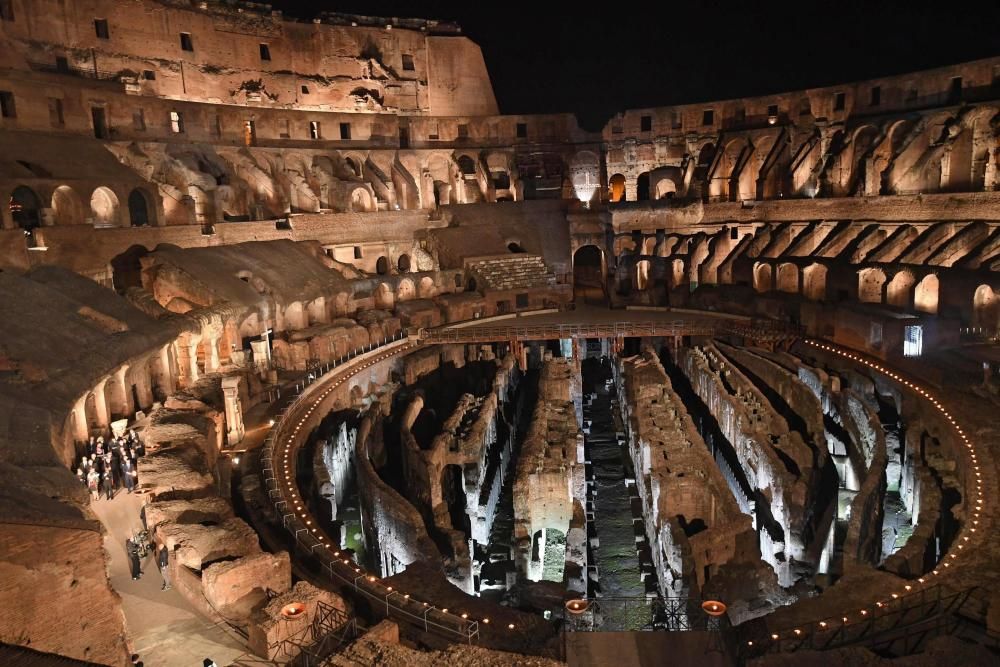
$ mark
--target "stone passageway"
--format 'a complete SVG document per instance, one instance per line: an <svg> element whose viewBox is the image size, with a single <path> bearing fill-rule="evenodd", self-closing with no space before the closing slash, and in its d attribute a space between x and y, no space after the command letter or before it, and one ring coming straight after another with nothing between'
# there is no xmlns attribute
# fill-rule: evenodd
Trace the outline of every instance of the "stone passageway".
<svg viewBox="0 0 1000 667"><path fill-rule="evenodd" d="M588 462L588 504L593 512L590 535L592 549L589 563L596 568L598 581L591 581L591 593L606 598L642 598L647 593L642 576L637 548L636 525L635 519L642 516L634 516L630 489L626 482L631 476L626 455L617 439L619 418L612 400L614 395L610 364L606 358L586 360L583 364L583 385L585 397L583 412L585 425L589 422L589 433L585 432L585 451ZM646 620L638 617L633 622L639 626L627 629L639 629ZM587 394L593 397L588 404ZM616 625L623 621L616 618Z"/></svg>

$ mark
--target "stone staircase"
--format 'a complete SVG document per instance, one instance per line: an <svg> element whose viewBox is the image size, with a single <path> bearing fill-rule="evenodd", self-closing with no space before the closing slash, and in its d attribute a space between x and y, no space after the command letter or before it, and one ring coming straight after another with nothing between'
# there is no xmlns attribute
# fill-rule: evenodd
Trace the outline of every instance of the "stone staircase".
<svg viewBox="0 0 1000 667"><path fill-rule="evenodd" d="M556 284L556 277L546 266L541 256L524 254L505 255L470 259L466 267L481 281L482 287L498 291L552 286Z"/></svg>

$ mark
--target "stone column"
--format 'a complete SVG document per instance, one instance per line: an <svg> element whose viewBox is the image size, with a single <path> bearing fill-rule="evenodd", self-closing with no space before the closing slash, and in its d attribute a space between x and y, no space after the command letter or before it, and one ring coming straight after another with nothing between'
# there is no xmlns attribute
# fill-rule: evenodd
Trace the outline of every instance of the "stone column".
<svg viewBox="0 0 1000 667"><path fill-rule="evenodd" d="M217 371L220 365L218 347L220 337L217 336L208 338L205 360L205 372L209 373Z"/></svg>
<svg viewBox="0 0 1000 667"><path fill-rule="evenodd" d="M73 436L75 441L84 443L88 441L89 433L89 427L86 414L86 402L87 396L86 394L75 403L73 410L74 429Z"/></svg>
<svg viewBox="0 0 1000 667"><path fill-rule="evenodd" d="M98 426L102 428L107 428L110 423L110 418L107 404L105 396L105 389L108 378L97 384L94 389L95 403L95 408Z"/></svg>
<svg viewBox="0 0 1000 667"><path fill-rule="evenodd" d="M240 395L240 384L242 380L241 376L237 375L223 378L222 383L222 388L224 395L225 410L227 429L227 441L229 445L235 445L243 440L245 430Z"/></svg>
<svg viewBox="0 0 1000 667"><path fill-rule="evenodd" d="M188 351L188 377L189 383L193 383L197 381L200 376L197 360L197 350L200 339L193 339L189 342L187 347Z"/></svg>

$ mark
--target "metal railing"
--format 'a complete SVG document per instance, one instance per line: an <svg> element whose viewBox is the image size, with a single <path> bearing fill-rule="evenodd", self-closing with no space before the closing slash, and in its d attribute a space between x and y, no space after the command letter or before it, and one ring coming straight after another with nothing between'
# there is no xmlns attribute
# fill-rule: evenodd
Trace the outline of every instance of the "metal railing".
<svg viewBox="0 0 1000 667"><path fill-rule="evenodd" d="M774 341L800 337L804 332L801 326L767 320L745 321L721 318L673 320L661 322L639 321L633 322L562 324L523 324L517 323L455 328L445 327L419 330L419 336L422 342L430 343L500 342L514 340L551 340L561 338L669 337L674 336L734 334L758 340Z"/></svg>
<svg viewBox="0 0 1000 667"><path fill-rule="evenodd" d="M290 403L277 417L275 426L264 443L260 456L264 487L282 526L301 550L316 559L323 574L335 585L350 589L356 595L371 602L373 609L385 608L385 614L451 640L472 643L479 635L478 622L445 612L426 602L419 601L381 584L376 576L365 571L344 552L326 543L316 527L307 525L299 513L302 505L293 500L289 492L294 485L295 475L294 469L295 453L306 435L289 428L289 418L307 410L303 397L309 385L336 377L343 380L361 370L362 366L351 363L375 352L385 351L396 344L400 353L413 345L398 345L408 337L404 331L391 338L357 349L333 362L321 366L314 375L295 385L295 396ZM279 479L277 472L279 465L290 470ZM278 464L279 450L285 463ZM277 442L285 444L280 451Z"/></svg>
<svg viewBox="0 0 1000 667"><path fill-rule="evenodd" d="M304 667L317 667L325 663L328 658L354 640L358 634L356 620L350 617L344 612L329 604L318 600L316 613L310 623L290 636L269 645L269 654L278 659L289 660L289 664L300 665Z"/></svg>

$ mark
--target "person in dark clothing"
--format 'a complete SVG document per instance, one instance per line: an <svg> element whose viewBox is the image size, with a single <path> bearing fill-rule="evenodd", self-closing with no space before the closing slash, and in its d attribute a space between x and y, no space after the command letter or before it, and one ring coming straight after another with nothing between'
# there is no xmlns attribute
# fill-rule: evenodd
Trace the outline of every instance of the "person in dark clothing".
<svg viewBox="0 0 1000 667"><path fill-rule="evenodd" d="M119 489L125 482L122 473L122 459L117 448L113 448L111 455L111 459L112 479L115 490Z"/></svg>
<svg viewBox="0 0 1000 667"><path fill-rule="evenodd" d="M130 538L126 540L126 548L129 560L131 575L133 580L138 580L141 575L141 567L137 545Z"/></svg>
<svg viewBox="0 0 1000 667"><path fill-rule="evenodd" d="M169 590L171 587L169 576L169 552L167 547L165 544L161 546L157 556L157 560L163 581L161 588L161 590Z"/></svg>
<svg viewBox="0 0 1000 667"><path fill-rule="evenodd" d="M130 495L133 491L135 480L135 474L134 476L135 469L132 465L129 459L125 458L120 465L120 469L124 484Z"/></svg>

